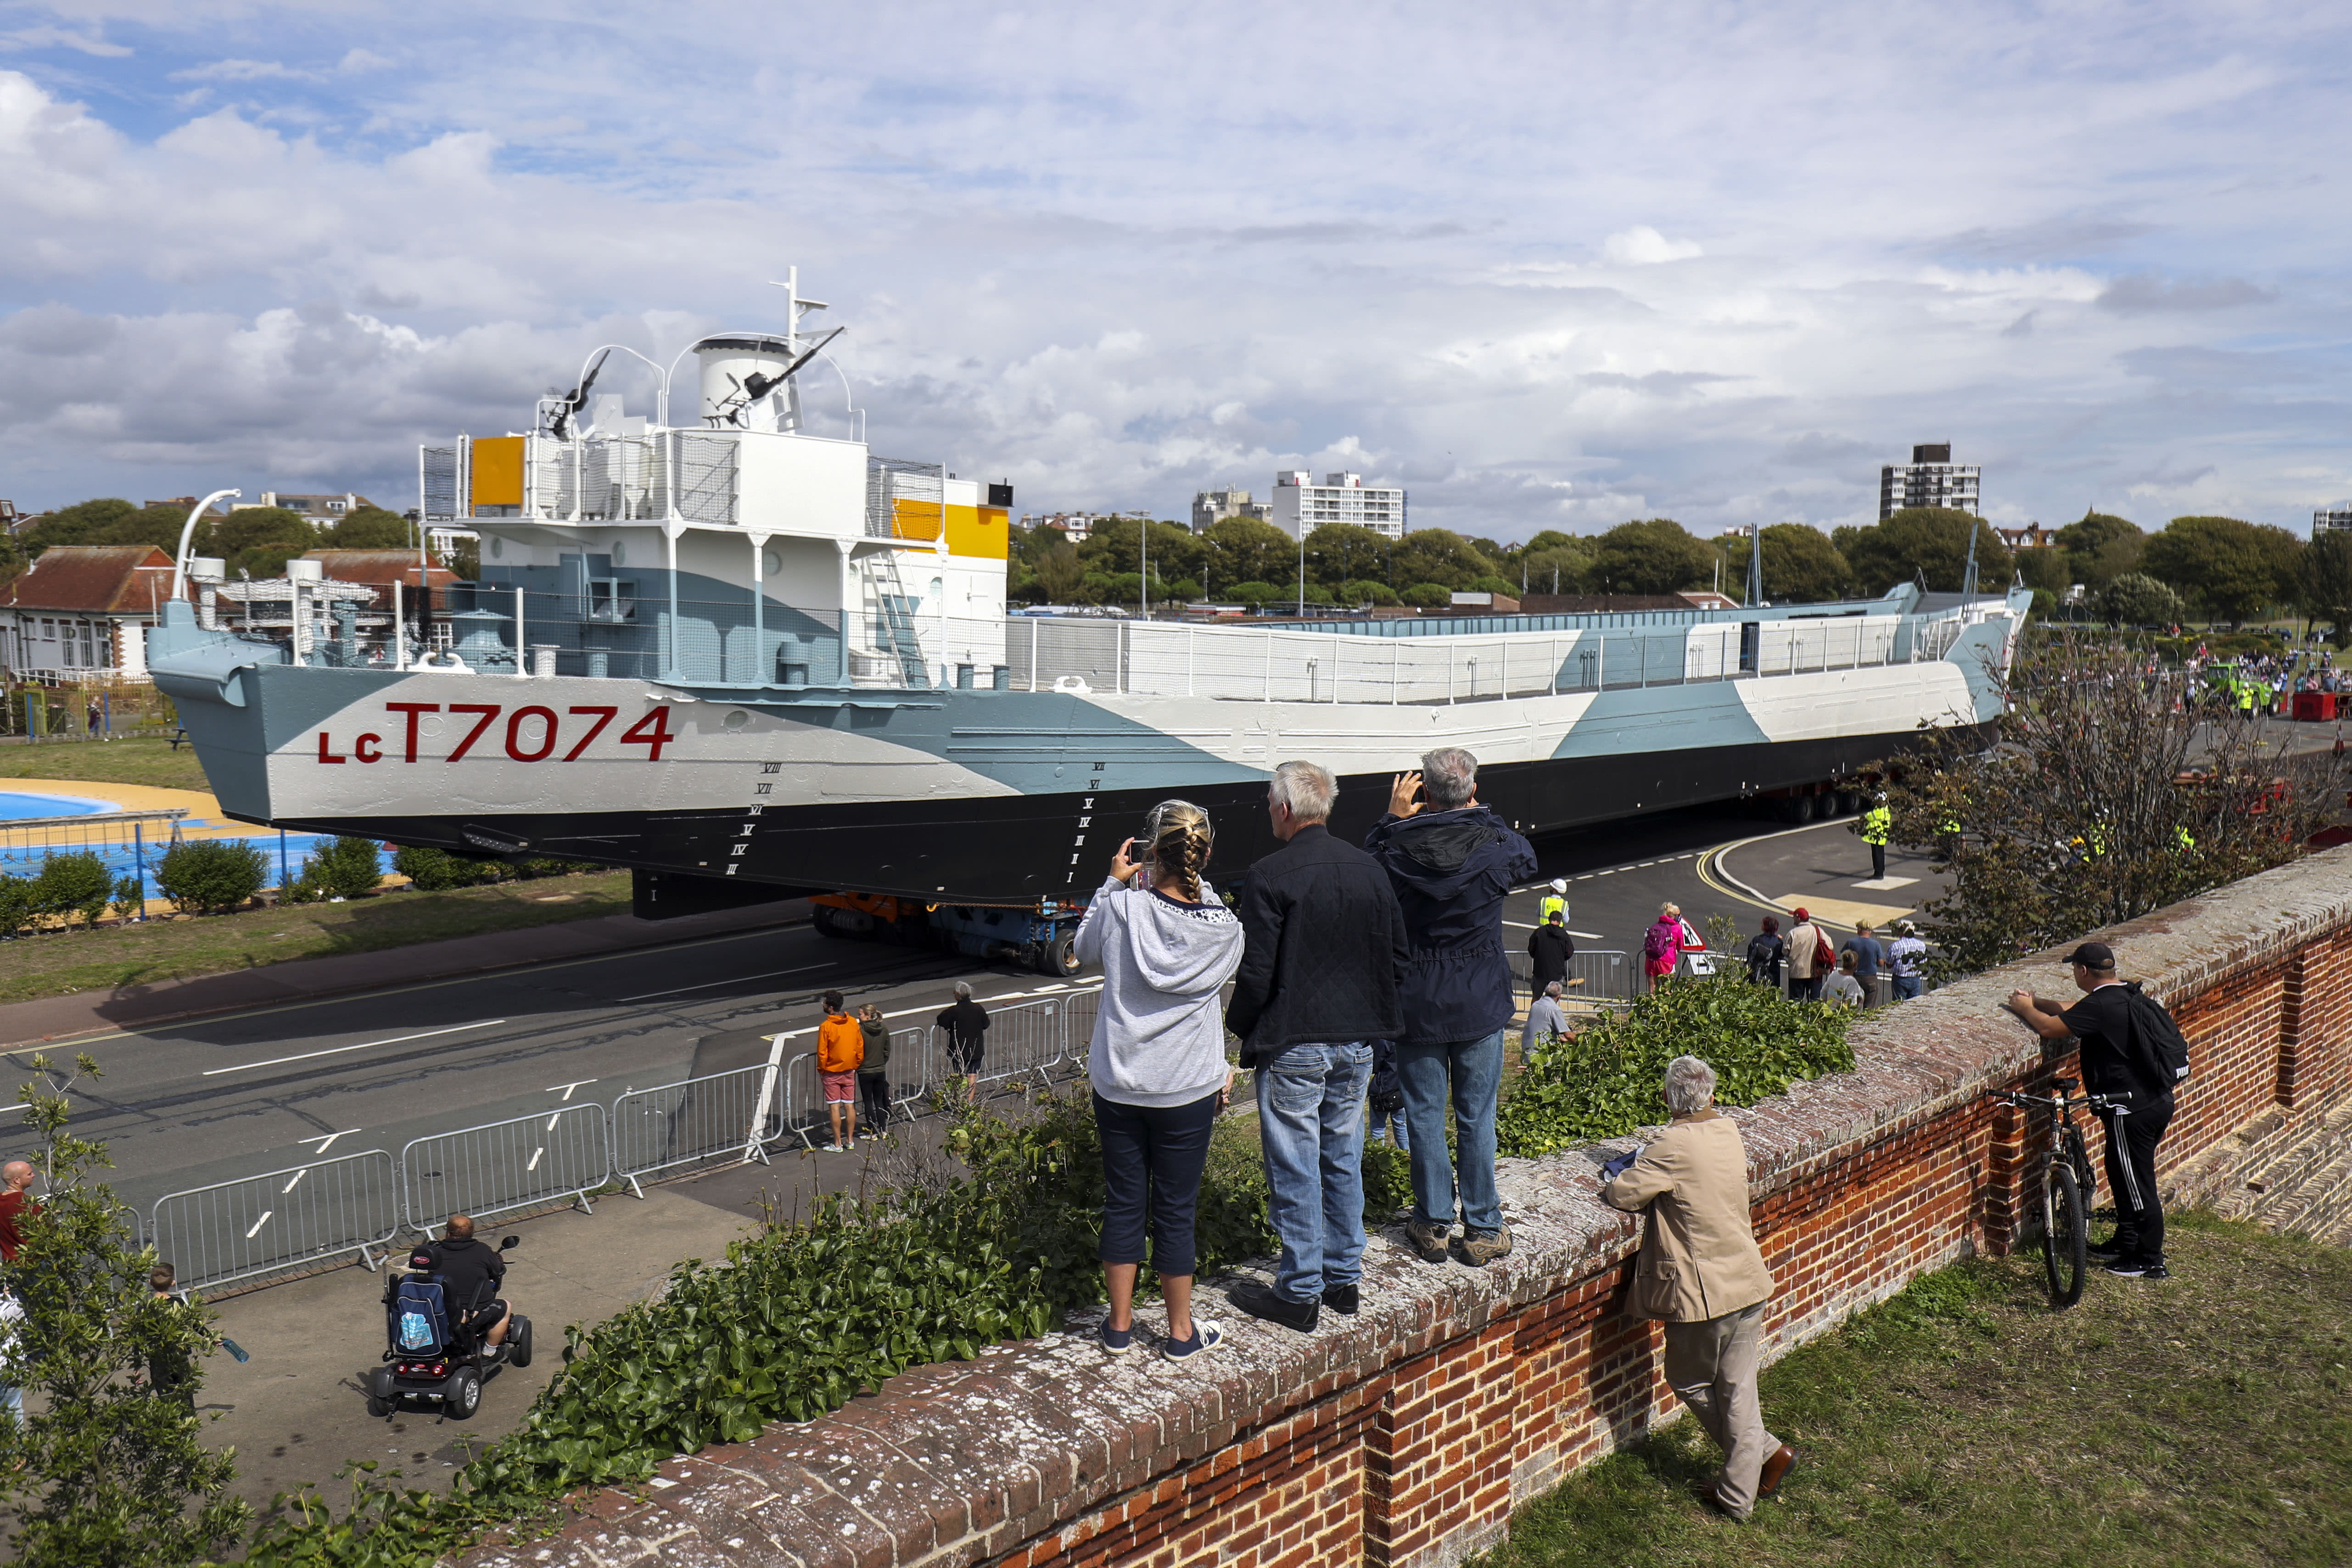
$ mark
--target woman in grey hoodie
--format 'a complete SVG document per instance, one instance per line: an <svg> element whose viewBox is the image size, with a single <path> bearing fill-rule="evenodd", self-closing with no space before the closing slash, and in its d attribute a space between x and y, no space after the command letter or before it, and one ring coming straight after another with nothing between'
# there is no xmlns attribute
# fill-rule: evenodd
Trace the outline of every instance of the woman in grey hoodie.
<svg viewBox="0 0 2352 1568"><path fill-rule="evenodd" d="M1106 980L1089 1047L1089 1072L1106 1177L1106 1210L1099 1255L1105 1265L1111 1310L1101 1334L1105 1349L1120 1353L1132 1344L1132 1298L1143 1258L1148 1193L1153 1260L1168 1310L1167 1356L1180 1361L1214 1347L1223 1337L1219 1324L1192 1317L1195 1206L1212 1127L1231 1084L1220 1005L1221 988L1239 965L1244 945L1243 928L1202 879L1213 838L1207 815L1191 803L1171 799L1154 807L1146 821L1150 844L1139 861L1129 858L1138 840L1123 843L1076 934L1078 958L1100 963Z"/></svg>

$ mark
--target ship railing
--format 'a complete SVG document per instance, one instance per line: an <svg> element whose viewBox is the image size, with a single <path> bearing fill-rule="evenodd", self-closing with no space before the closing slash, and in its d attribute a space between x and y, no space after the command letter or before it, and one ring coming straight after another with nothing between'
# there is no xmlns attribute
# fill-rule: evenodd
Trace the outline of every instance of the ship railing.
<svg viewBox="0 0 2352 1568"><path fill-rule="evenodd" d="M1136 696L1298 703L1435 705L1865 668L1897 662L1901 617L1858 616L1676 627L1669 637L1609 628L1438 637L1375 637L1350 631L1208 626L1110 618L1024 616L1010 621L1003 644L1014 689L1074 689Z"/></svg>
<svg viewBox="0 0 2352 1568"><path fill-rule="evenodd" d="M565 1198L591 1213L590 1196L610 1184L613 1170L609 1110L601 1103L591 1101L412 1140L399 1155L405 1222L412 1230L429 1237L451 1214L463 1213L476 1217L548 1205Z"/></svg>
<svg viewBox="0 0 2352 1568"><path fill-rule="evenodd" d="M399 1168L388 1151L370 1150L166 1194L154 1200L145 1219L143 1240L174 1266L179 1289L208 1289L232 1282L302 1272L354 1254L373 1269L401 1225Z"/></svg>

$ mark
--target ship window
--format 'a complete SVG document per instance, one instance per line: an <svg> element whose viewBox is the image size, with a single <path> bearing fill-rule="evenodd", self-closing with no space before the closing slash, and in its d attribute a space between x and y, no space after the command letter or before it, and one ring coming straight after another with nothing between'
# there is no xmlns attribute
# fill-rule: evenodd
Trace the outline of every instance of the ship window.
<svg viewBox="0 0 2352 1568"><path fill-rule="evenodd" d="M590 619L615 622L634 619L634 584L632 581L609 578L594 578L588 581L588 615Z"/></svg>
<svg viewBox="0 0 2352 1568"><path fill-rule="evenodd" d="M1760 637L1760 622L1744 620L1741 624L1738 668L1746 672L1757 670Z"/></svg>

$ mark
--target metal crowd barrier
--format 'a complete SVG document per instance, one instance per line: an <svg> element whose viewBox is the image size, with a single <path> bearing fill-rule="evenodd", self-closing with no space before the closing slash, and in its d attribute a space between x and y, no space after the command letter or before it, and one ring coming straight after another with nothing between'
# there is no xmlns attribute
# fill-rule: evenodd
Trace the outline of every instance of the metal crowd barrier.
<svg viewBox="0 0 2352 1568"><path fill-rule="evenodd" d="M765 1063L622 1094L610 1106L611 1178L625 1181L642 1197L638 1177L730 1153L765 1162L766 1130L754 1124L772 1120L761 1101L772 1106L775 1086L770 1082L772 1068Z"/></svg>
<svg viewBox="0 0 2352 1568"><path fill-rule="evenodd" d="M554 1110L416 1139L405 1145L400 1157L406 1222L411 1229L428 1237L453 1212L479 1216L543 1204L569 1194L583 1211L593 1212L588 1195L605 1185L613 1173L608 1110L590 1100Z"/></svg>
<svg viewBox="0 0 2352 1568"><path fill-rule="evenodd" d="M768 1148L794 1134L806 1144L829 1123L814 1051L803 1051L771 1068L765 1063L622 1093L608 1105L592 1101L411 1140L400 1152L369 1151L164 1194L141 1220L145 1239L174 1264L183 1288L199 1289L302 1268L354 1252L375 1268L374 1249L388 1247L402 1229L433 1237L453 1212L483 1216L569 1201L588 1211L591 1194L618 1180L643 1196L641 1177L726 1157L765 1160ZM978 1081L986 1086L1053 1072L1078 1058L1091 1033L1098 992L1091 989L994 1010ZM914 1120L927 1097L959 1075L942 1030L920 1026L893 1032L887 1081L894 1119Z"/></svg>
<svg viewBox="0 0 2352 1568"><path fill-rule="evenodd" d="M246 1279L303 1268L346 1254L358 1253L372 1269L380 1266L372 1250L387 1247L399 1229L399 1185L396 1163L386 1151L372 1150L166 1194L154 1202L145 1226L147 1240L175 1268L181 1289L207 1289Z"/></svg>

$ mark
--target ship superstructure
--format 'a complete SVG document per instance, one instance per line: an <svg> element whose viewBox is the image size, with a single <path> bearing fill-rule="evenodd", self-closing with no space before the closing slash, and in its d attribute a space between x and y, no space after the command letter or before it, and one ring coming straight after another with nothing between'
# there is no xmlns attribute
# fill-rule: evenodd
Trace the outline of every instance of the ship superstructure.
<svg viewBox="0 0 2352 1568"><path fill-rule="evenodd" d="M298 637L248 636L181 601L169 604L152 654L226 812L241 820L484 852L556 856L633 868L709 893L823 889L837 928L923 917L967 946L1066 968L1067 920L1152 801L1181 794L1212 809L1220 828L1217 871L1229 878L1267 847L1264 784L1276 762L1305 756L1342 776L1339 831L1360 831L1385 804L1387 779L1438 743L1463 743L1482 758L1481 798L1532 832L1707 800L1783 793L1795 802L1936 728L1989 721L2025 599L1925 595L1908 584L1872 602L1742 609L1225 626L1007 615L1008 486L959 478L940 462L878 458L862 439L806 429L800 387L825 341L804 337L795 286L785 331L719 333L698 341L692 417L673 418L670 373L662 371L649 417L595 390L595 360L571 393L543 400L532 430L430 446L419 457L425 524L479 536L473 579Z"/></svg>

